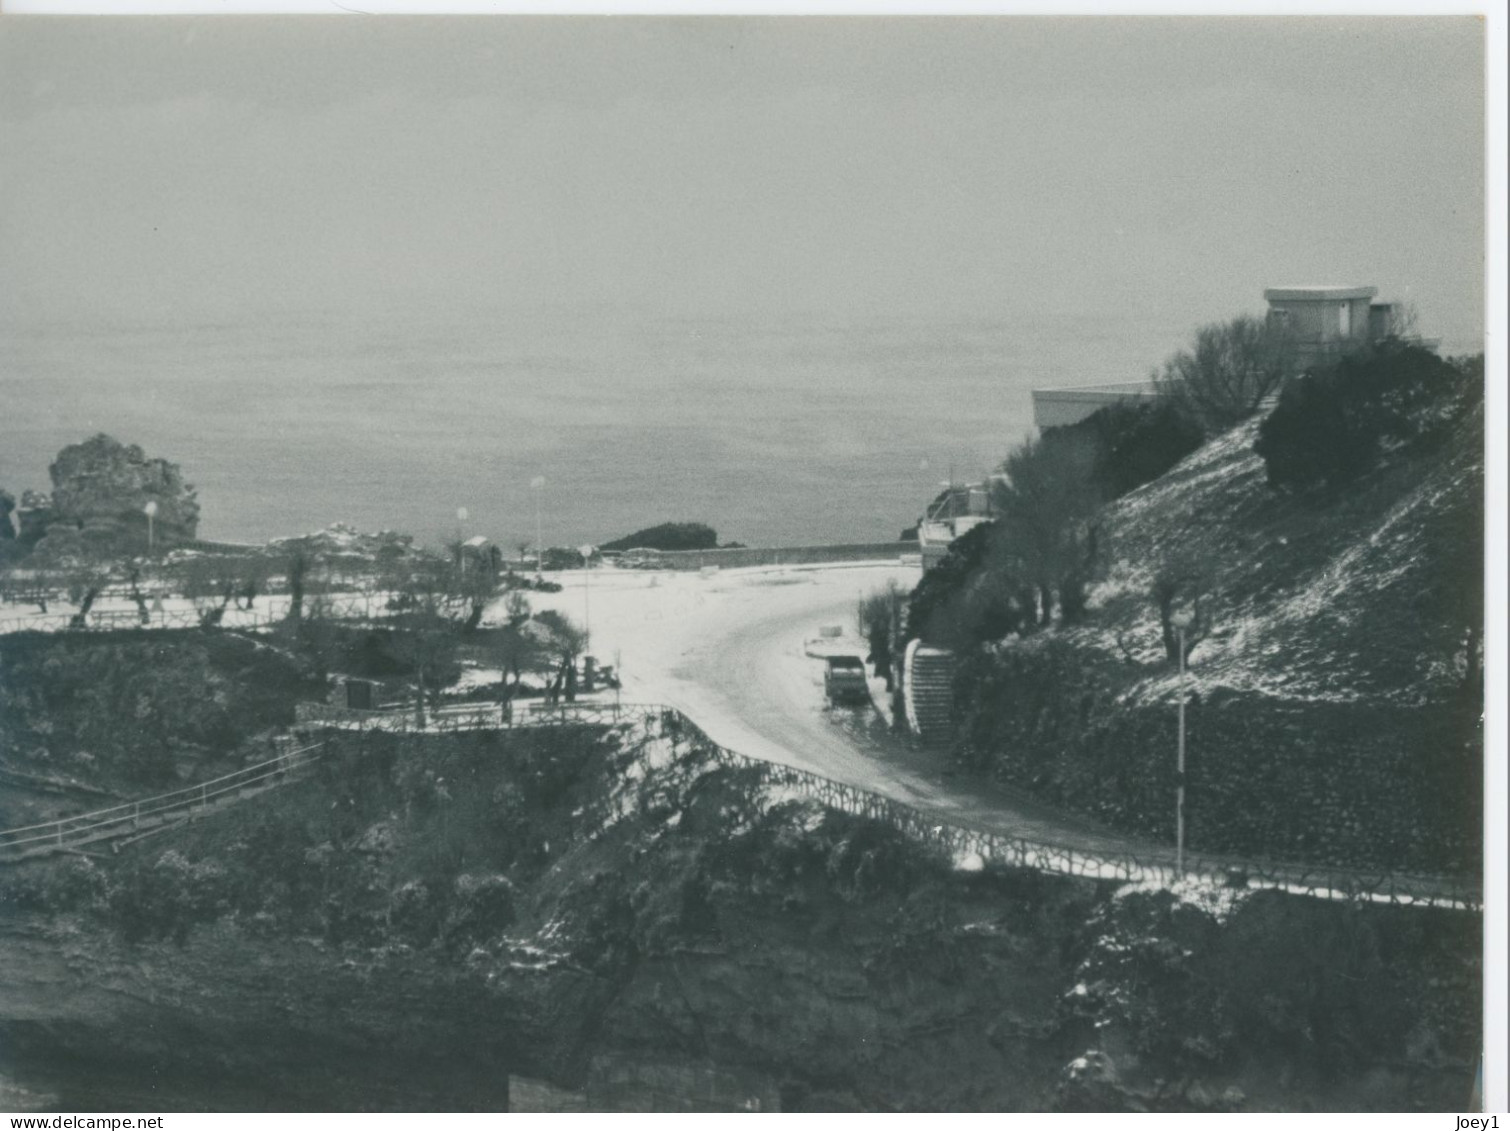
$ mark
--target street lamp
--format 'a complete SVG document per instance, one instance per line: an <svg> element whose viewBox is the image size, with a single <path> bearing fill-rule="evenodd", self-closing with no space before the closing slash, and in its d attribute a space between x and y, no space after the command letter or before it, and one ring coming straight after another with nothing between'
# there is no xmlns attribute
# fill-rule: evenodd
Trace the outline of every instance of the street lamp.
<svg viewBox="0 0 1510 1131"><path fill-rule="evenodd" d="M590 638L590 587L589 583L592 557L596 552L596 547L589 543L578 548L584 560L584 629Z"/></svg>
<svg viewBox="0 0 1510 1131"><path fill-rule="evenodd" d="M1183 880L1184 874L1185 814L1186 717L1187 683L1186 654L1186 630L1192 625L1193 617L1188 610L1181 610L1171 615L1170 622L1176 629L1180 683L1179 688L1177 756L1177 874Z"/></svg>
<svg viewBox="0 0 1510 1131"><path fill-rule="evenodd" d="M457 508L456 514L457 522L457 566L461 572L465 572L466 565L464 539L464 525L469 517L468 507L462 506Z"/></svg>
<svg viewBox="0 0 1510 1131"><path fill-rule="evenodd" d="M148 546L149 557L153 553L154 543L154 518L158 511L158 503L154 500L150 500L142 507L147 520Z"/></svg>
<svg viewBox="0 0 1510 1131"><path fill-rule="evenodd" d="M535 543L537 551L537 576L542 573L542 555L541 510L541 494L546 482L544 476L536 476L531 481L530 486L535 497L536 537Z"/></svg>

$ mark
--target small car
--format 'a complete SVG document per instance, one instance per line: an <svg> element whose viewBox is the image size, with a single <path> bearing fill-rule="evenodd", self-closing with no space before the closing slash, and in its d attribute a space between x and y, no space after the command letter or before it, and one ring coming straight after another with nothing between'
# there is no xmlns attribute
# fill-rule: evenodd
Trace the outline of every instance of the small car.
<svg viewBox="0 0 1510 1131"><path fill-rule="evenodd" d="M829 703L844 703L869 702L870 695L864 663L858 656L848 655L827 656L824 679L825 693Z"/></svg>

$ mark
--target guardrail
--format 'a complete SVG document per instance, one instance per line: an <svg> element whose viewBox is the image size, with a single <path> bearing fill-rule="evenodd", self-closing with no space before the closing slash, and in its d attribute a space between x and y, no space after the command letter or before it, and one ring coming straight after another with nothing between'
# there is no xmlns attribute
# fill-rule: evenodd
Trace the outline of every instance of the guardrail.
<svg viewBox="0 0 1510 1131"><path fill-rule="evenodd" d="M370 729L401 733L445 733L462 731L555 725L616 725L622 722L641 720L663 713L667 708L651 704L585 701L553 704L532 702L514 703L507 709L495 702L443 707L438 710L426 708L422 722L411 705L371 709L352 708L320 703L302 703L296 706L296 723L300 725L330 726L342 729Z"/></svg>
<svg viewBox="0 0 1510 1131"><path fill-rule="evenodd" d="M290 751L277 757L186 788L82 814L0 832L0 858L15 859L113 839L165 826L209 812L232 800L239 800L285 784L291 775L313 763L323 751L323 742Z"/></svg>
<svg viewBox="0 0 1510 1131"><path fill-rule="evenodd" d="M1102 852L972 827L885 796L794 767L749 757L713 742L690 719L671 708L655 708L726 765L756 770L767 787L794 792L834 809L885 822L911 838L940 849L955 861L977 856L981 864L992 862L1063 875L1169 888L1192 881L1214 888L1264 888L1326 899L1482 910L1482 886L1465 877L1326 867L1248 857L1186 855L1183 875L1175 864L1173 850L1165 857L1128 851Z"/></svg>
<svg viewBox="0 0 1510 1131"><path fill-rule="evenodd" d="M229 804L287 783L295 771L305 768L322 754L326 744L318 742L295 749L277 757L189 787L97 810L0 832L0 862L8 862L144 833L218 810ZM440 734L507 727L525 728L558 725L608 725L652 717L665 709L649 705L587 702L570 704L530 704L504 715L498 704L479 704L475 708L427 713L426 724L420 727L410 711L353 709L321 704L300 704L299 722L341 726L356 723L358 729L380 729L402 733Z"/></svg>
<svg viewBox="0 0 1510 1131"><path fill-rule="evenodd" d="M1187 856L1183 873L1176 868L1172 854L1097 851L975 827L815 773L738 753L711 740L691 719L673 707L644 703L526 703L507 712L495 703L428 713L422 726L409 709L365 710L321 704L300 705L300 724L427 734L545 726L641 724L664 735L689 738L697 748L728 767L756 771L772 802L788 791L837 810L886 823L911 838L938 849L957 862L970 859L1076 877L1169 888L1194 882L1210 888L1264 888L1326 899L1482 910L1482 888L1470 878L1329 867L1229 856ZM317 743L199 785L81 815L0 832L0 860L15 859L117 837L213 810L213 803L250 796L288 781L291 773L317 759L325 744Z"/></svg>
<svg viewBox="0 0 1510 1131"><path fill-rule="evenodd" d="M224 607L216 618L216 608L195 608L149 609L145 620L138 608L92 610L81 619L77 612L37 614L0 618L0 633L62 630L103 632L211 627L248 631L267 629L288 623L290 617L286 607L277 612L260 612L233 606ZM306 622L375 620L393 615L388 606L391 593L329 598L322 595L306 595L300 618Z"/></svg>

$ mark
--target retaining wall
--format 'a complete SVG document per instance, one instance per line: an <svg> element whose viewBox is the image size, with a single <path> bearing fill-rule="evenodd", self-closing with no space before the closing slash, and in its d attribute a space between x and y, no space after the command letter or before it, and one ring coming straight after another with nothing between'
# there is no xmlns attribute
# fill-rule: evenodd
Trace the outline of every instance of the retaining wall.
<svg viewBox="0 0 1510 1131"><path fill-rule="evenodd" d="M676 570L693 570L705 567L731 568L871 561L897 561L904 555L919 553L916 540L901 541L798 547L742 548L684 551L660 551L649 557L656 563Z"/></svg>

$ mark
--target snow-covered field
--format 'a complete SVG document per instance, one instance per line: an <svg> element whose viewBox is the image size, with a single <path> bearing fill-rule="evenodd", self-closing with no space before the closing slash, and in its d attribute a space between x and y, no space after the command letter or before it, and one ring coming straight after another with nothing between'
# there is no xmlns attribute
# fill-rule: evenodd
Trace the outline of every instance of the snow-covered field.
<svg viewBox="0 0 1510 1131"><path fill-rule="evenodd" d="M28 630L53 631L67 627L78 608L72 601L47 601L47 613L41 613L36 603L0 603L0 633ZM287 616L290 599L286 594L256 597L252 609L242 609L233 604L226 607L220 623L224 628L250 628L281 620ZM182 596L159 596L148 592L149 627L184 627L198 623L199 614L193 601ZM111 593L99 598L91 605L89 625L128 628L141 624L137 604L127 594ZM382 616L386 595L351 592L305 597L305 608L311 610L316 602L329 600L345 612L369 616Z"/></svg>

